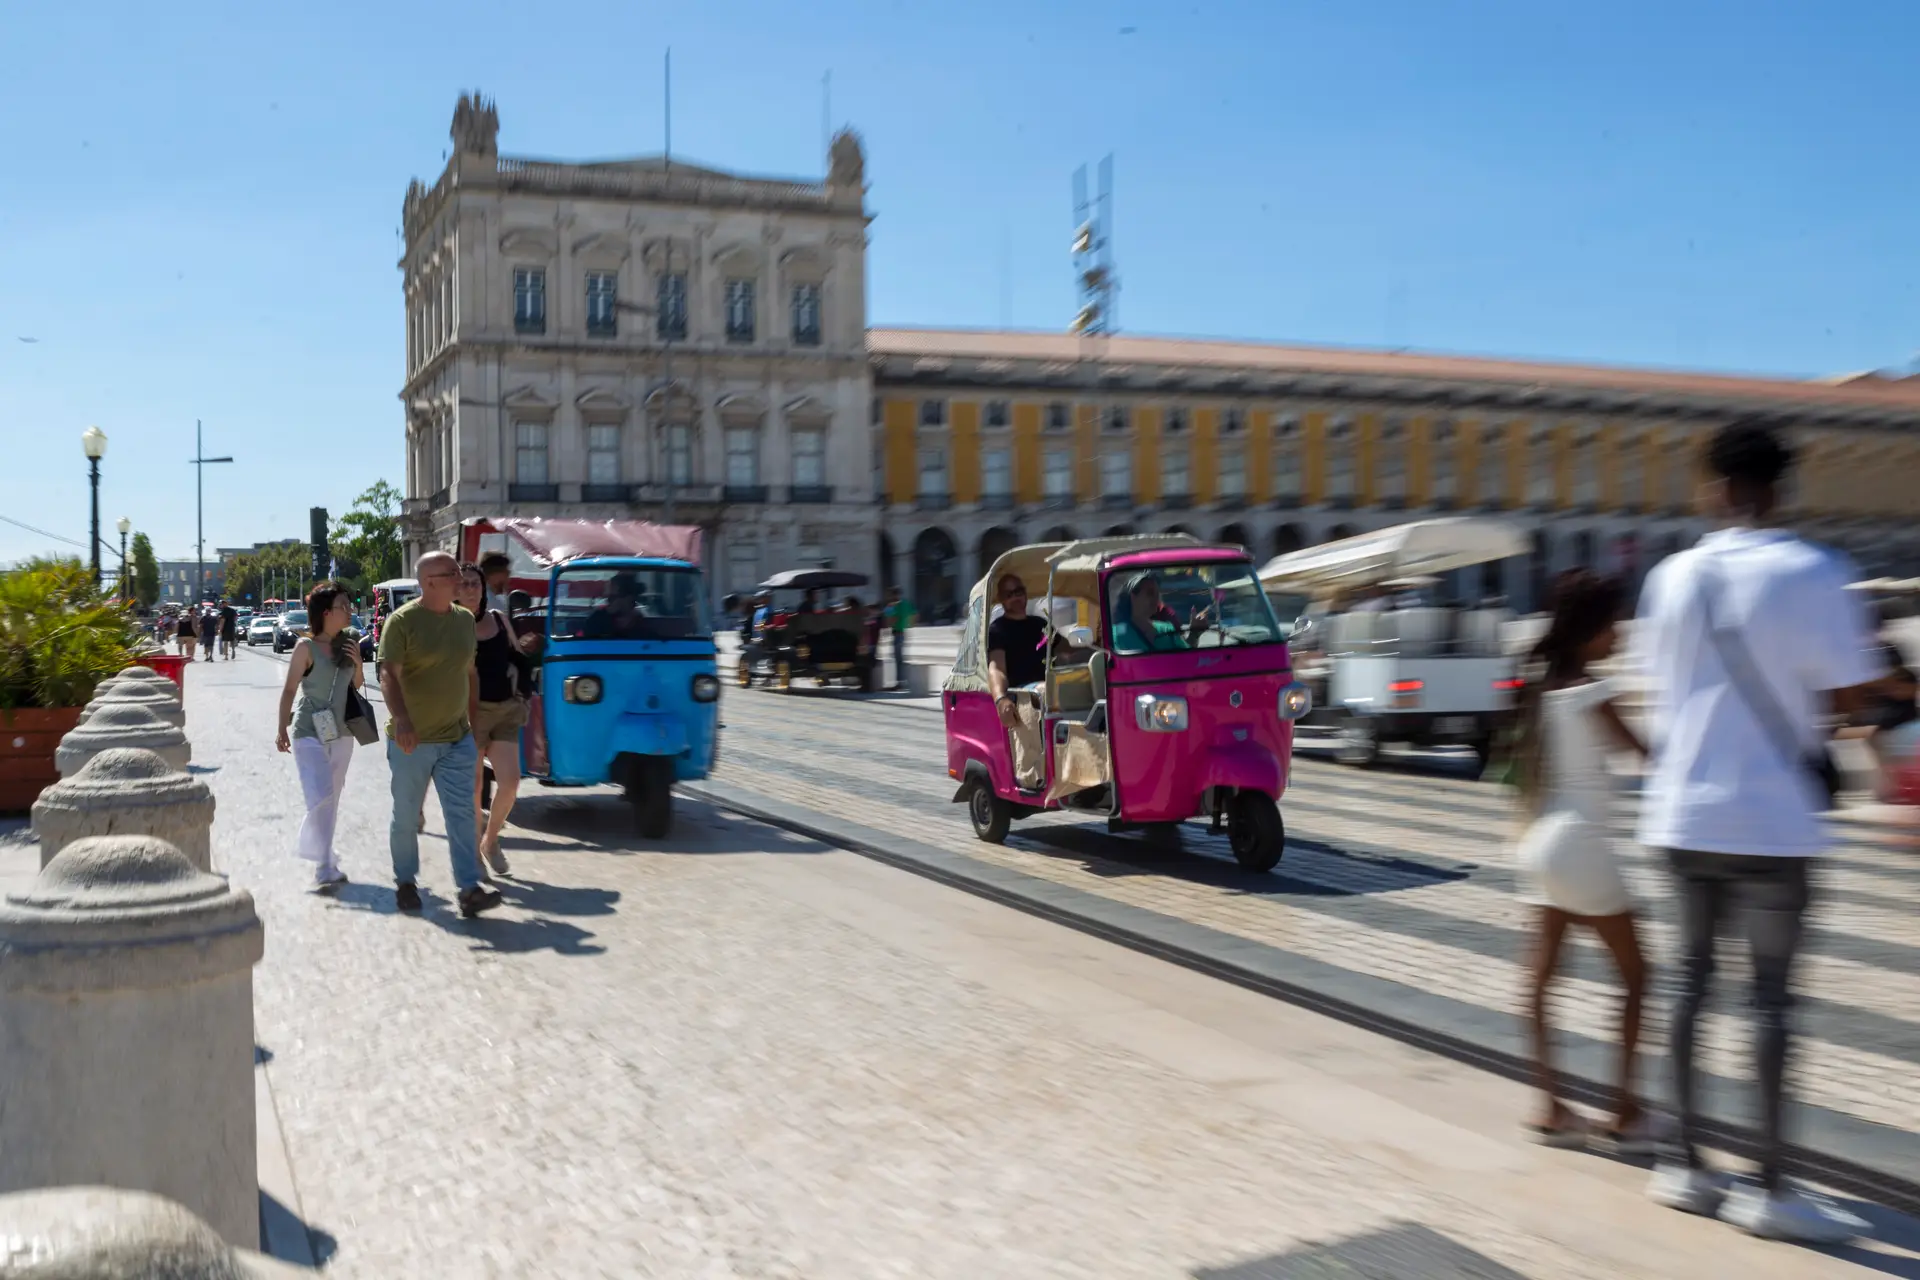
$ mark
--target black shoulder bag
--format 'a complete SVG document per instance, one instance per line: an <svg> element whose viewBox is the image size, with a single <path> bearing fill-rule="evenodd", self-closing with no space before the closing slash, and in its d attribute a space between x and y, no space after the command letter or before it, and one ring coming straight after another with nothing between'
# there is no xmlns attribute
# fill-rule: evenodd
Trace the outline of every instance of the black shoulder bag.
<svg viewBox="0 0 1920 1280"><path fill-rule="evenodd" d="M1826 743L1807 749L1761 677L1737 631L1721 624L1722 590L1710 589L1707 594L1707 627L1731 682L1783 757L1794 764L1810 778L1825 811L1835 809L1842 779ZM1723 586L1724 582L1711 558L1702 556L1702 571Z"/></svg>

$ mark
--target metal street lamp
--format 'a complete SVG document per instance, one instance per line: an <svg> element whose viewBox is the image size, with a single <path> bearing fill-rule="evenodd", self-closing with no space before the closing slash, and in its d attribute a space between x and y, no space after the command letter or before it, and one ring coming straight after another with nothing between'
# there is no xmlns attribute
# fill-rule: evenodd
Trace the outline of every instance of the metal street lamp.
<svg viewBox="0 0 1920 1280"><path fill-rule="evenodd" d="M106 434L96 426L89 426L81 437L84 453L89 462L91 500L90 545L91 573L94 587L97 591L101 585L99 501L100 460L104 457L108 442Z"/></svg>
<svg viewBox="0 0 1920 1280"><path fill-rule="evenodd" d="M196 457L189 462L196 467L196 561L195 604L205 598L203 510L204 506L204 466L208 464L231 463L235 460L230 456L209 458L204 456L204 449L201 440L201 423L196 419Z"/></svg>
<svg viewBox="0 0 1920 1280"><path fill-rule="evenodd" d="M131 520L123 515L115 524L120 537L120 563L117 587L122 603L132 603L132 596L128 589L127 578L127 541L132 525Z"/></svg>

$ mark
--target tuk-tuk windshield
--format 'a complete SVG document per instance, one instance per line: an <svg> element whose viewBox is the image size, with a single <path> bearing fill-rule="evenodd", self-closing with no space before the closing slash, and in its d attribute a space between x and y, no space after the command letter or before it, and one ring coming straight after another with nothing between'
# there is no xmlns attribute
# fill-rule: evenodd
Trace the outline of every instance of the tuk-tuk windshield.
<svg viewBox="0 0 1920 1280"><path fill-rule="evenodd" d="M708 638L712 633L699 573L692 569L638 566L608 567L561 569L554 588L552 639L625 640Z"/></svg>
<svg viewBox="0 0 1920 1280"><path fill-rule="evenodd" d="M1250 564L1243 562L1160 565L1111 575L1107 603L1114 653L1135 654L1201 648L1277 643L1286 639L1286 630L1278 622Z"/></svg>

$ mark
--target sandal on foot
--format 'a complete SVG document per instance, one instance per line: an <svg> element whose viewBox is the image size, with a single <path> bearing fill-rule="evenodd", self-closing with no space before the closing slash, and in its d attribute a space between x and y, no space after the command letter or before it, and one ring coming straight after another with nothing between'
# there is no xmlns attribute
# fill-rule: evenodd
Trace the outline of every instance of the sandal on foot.
<svg viewBox="0 0 1920 1280"><path fill-rule="evenodd" d="M1584 1149L1588 1144L1592 1135L1592 1127L1584 1117L1572 1112L1561 1124L1554 1126L1529 1123L1522 1128L1530 1141L1547 1148L1570 1150Z"/></svg>

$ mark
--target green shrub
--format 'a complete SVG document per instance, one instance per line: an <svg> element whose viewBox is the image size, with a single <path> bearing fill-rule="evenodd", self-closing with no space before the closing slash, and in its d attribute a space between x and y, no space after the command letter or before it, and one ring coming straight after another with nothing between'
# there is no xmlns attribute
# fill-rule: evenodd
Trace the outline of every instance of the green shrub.
<svg viewBox="0 0 1920 1280"><path fill-rule="evenodd" d="M78 561L34 560L0 571L0 709L85 706L99 682L130 664L139 650L135 628L125 609L94 588L89 570Z"/></svg>

